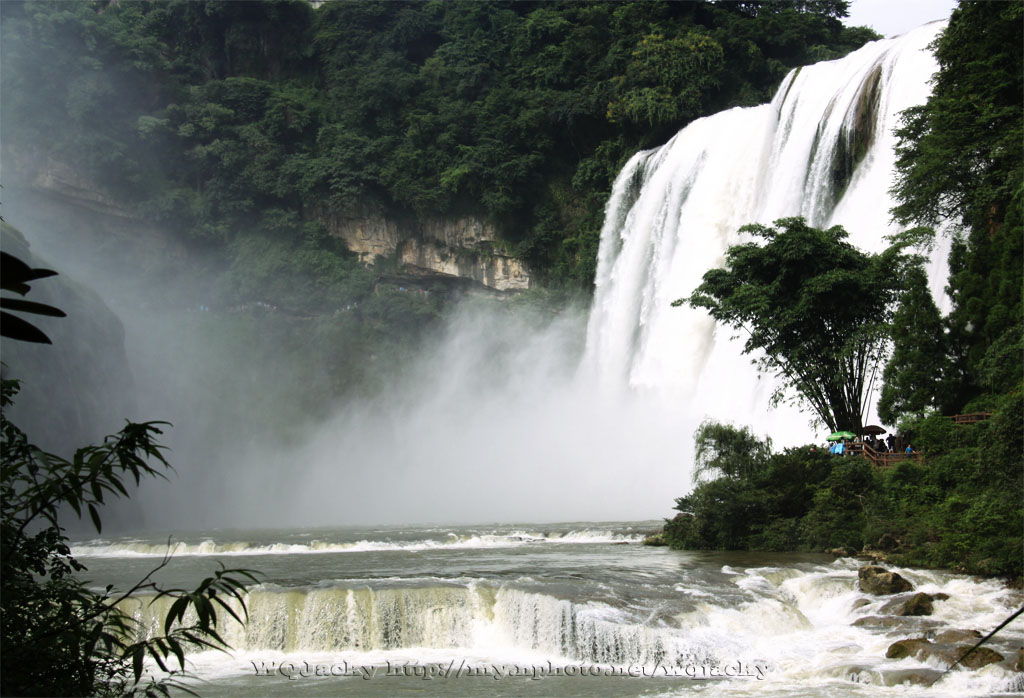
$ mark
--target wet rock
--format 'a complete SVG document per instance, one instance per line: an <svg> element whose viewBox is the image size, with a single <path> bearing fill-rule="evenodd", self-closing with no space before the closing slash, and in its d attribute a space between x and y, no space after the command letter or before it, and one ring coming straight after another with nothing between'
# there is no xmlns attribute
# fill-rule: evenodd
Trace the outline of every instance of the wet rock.
<svg viewBox="0 0 1024 698"><path fill-rule="evenodd" d="M1024 648L1017 650L1016 659L1013 666L1014 671L1020 672L1024 672Z"/></svg>
<svg viewBox="0 0 1024 698"><path fill-rule="evenodd" d="M927 655L931 653L934 646L930 641L923 637L919 638L911 638L900 640L890 645L886 653L886 657L892 659L899 659L907 657L911 657L918 658L922 655Z"/></svg>
<svg viewBox="0 0 1024 698"><path fill-rule="evenodd" d="M936 659L950 667L959 661L959 666L971 669L976 669L1004 660L1003 655L987 647L981 647L970 652L972 645L965 645L957 646L933 643L924 637L903 639L891 644L887 651L886 657L892 659L898 659L910 657L923 661Z"/></svg>
<svg viewBox="0 0 1024 698"><path fill-rule="evenodd" d="M890 613L900 616L925 616L932 615L933 611L933 601L939 600L943 600L949 596L944 594L932 595L923 592L919 592L908 598L895 599L885 604L880 610L884 613Z"/></svg>
<svg viewBox="0 0 1024 698"><path fill-rule="evenodd" d="M662 533L657 533L646 536L641 543L646 546L662 547L668 545Z"/></svg>
<svg viewBox="0 0 1024 698"><path fill-rule="evenodd" d="M872 602L870 600L862 598L858 598L852 602L851 607L851 611L869 604Z"/></svg>
<svg viewBox="0 0 1024 698"><path fill-rule="evenodd" d="M877 595L885 595L904 592L913 590L913 585L897 573L889 571L882 567L874 565L868 565L858 569L859 585L860 589L866 593Z"/></svg>
<svg viewBox="0 0 1024 698"><path fill-rule="evenodd" d="M855 550L847 546L833 548L824 550L825 554L833 555L837 557L853 557L857 554Z"/></svg>
<svg viewBox="0 0 1024 698"><path fill-rule="evenodd" d="M931 639L937 643L950 644L972 643L982 638L981 633L975 630L953 629L947 629L936 633Z"/></svg>
<svg viewBox="0 0 1024 698"><path fill-rule="evenodd" d="M987 647L979 647L969 654L966 654L972 647L967 645L957 648L957 658L960 659L960 665L972 669L977 669L991 664L1000 662L1004 659L1003 655L998 652Z"/></svg>
<svg viewBox="0 0 1024 698"><path fill-rule="evenodd" d="M921 617L881 616L866 616L855 621L852 626L876 629L897 631L901 633L918 632L925 633L936 628L940 625L939 621Z"/></svg>

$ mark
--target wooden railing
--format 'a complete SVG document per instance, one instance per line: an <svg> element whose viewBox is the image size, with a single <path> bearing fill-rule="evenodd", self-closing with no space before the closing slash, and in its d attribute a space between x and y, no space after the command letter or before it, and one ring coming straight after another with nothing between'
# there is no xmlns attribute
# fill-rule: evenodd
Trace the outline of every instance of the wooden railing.
<svg viewBox="0 0 1024 698"><path fill-rule="evenodd" d="M955 424L961 424L965 425L972 424L982 421L991 417L992 413L990 412L976 412L973 413L954 415L950 417Z"/></svg>
<svg viewBox="0 0 1024 698"><path fill-rule="evenodd" d="M894 453L877 451L866 444L862 443L853 443L846 446L846 453L863 457L871 461L876 467L883 468L888 468L898 462L910 460L920 464L922 461L922 454L915 452L908 454L904 452L898 452Z"/></svg>

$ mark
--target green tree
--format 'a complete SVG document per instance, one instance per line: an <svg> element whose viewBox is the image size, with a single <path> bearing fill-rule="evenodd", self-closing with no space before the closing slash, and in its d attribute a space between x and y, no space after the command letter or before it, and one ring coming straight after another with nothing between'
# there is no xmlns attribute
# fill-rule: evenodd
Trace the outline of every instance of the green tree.
<svg viewBox="0 0 1024 698"><path fill-rule="evenodd" d="M797 404L805 404L832 430L846 429L860 431L869 381L885 354L894 305L908 266L918 262L917 256L905 253L907 247L920 241L915 232L898 238L883 253L867 254L847 243L847 232L838 226L825 230L812 228L801 217L776 220L776 228L760 225L748 225L741 229L765 243L750 242L728 248L725 268L709 270L691 297L673 302L704 308L720 323L747 332L744 353L757 353L760 370L775 375L781 383L772 400L777 404L791 391Z"/></svg>
<svg viewBox="0 0 1024 698"><path fill-rule="evenodd" d="M883 371L883 385L878 406L879 417L885 424L896 424L902 415L911 414L922 416L926 410L940 406L939 390L947 371L946 345L942 318L929 290L925 271L919 266L908 271L907 287L903 292L892 323L893 352Z"/></svg>
<svg viewBox="0 0 1024 698"><path fill-rule="evenodd" d="M952 411L957 411L986 388L983 383L995 374L990 369L1003 348L1016 344L1024 319L1024 229L1024 160L1021 156L1021 144L1024 139L1024 59L1019 48L1024 42L1024 1L1000 2L963 2L952 14L948 26L933 45L939 66L931 96L925 104L905 111L902 128L898 130L894 218L904 223L932 224L945 219L960 225L950 257L949 293L954 303L947 321L952 367L943 390ZM1017 374L1013 373L998 390L1012 390Z"/></svg>
<svg viewBox="0 0 1024 698"><path fill-rule="evenodd" d="M735 479L750 479L762 469L771 453L771 438L760 440L746 427L739 428L709 420L702 423L694 434L695 454L694 482L703 476L712 475Z"/></svg>

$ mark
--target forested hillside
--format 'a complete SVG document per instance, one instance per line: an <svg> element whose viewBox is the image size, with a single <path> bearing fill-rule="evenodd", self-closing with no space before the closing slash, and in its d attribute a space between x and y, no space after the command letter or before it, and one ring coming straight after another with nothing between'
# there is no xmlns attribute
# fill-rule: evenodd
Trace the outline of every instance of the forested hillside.
<svg viewBox="0 0 1024 698"><path fill-rule="evenodd" d="M339 241L326 235L324 221L332 215L385 214L396 219L473 214L497 225L506 251L526 261L543 284L587 290L592 279L605 198L620 164L636 150L662 143L687 122L728 107L766 102L789 68L845 54L876 36L869 30L842 27L847 3L836 0L769 2L341 2L318 5L295 2L3 2L3 144L10 183L58 161L176 239L219 281L209 285L224 303L257 299L323 312L366 296L372 283Z"/></svg>

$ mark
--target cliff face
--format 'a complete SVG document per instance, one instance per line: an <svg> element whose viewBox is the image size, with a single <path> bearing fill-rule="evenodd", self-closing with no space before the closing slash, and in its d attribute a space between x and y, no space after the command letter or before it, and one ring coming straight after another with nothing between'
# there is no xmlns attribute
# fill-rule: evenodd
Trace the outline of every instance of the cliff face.
<svg viewBox="0 0 1024 698"><path fill-rule="evenodd" d="M468 279L494 290L512 292L530 289L531 279L528 267L515 257L496 251L499 240L495 227L471 216L454 219L429 219L421 222L403 223L377 215L359 217L325 216L325 222L330 234L343 240L349 249L359 254L363 261L370 262L378 257L395 258L402 272L414 276L438 275Z"/></svg>
<svg viewBox="0 0 1024 698"><path fill-rule="evenodd" d="M523 262L498 250L500 238L494 226L472 216L409 221L378 215L343 215L321 211L318 215L331 235L339 238L367 264L380 258L396 260L401 275L466 280L498 292L519 292L531 287L531 273ZM15 155L14 164L23 184L16 192L14 208L41 223L40 228L61 231L60 220L75 220L77 229L74 233L91 247L105 247L103 238L114 234L122 244L160 250L160 254L180 258L186 256L184 247L134 215L112 196L65 164L49 160L38 162Z"/></svg>

